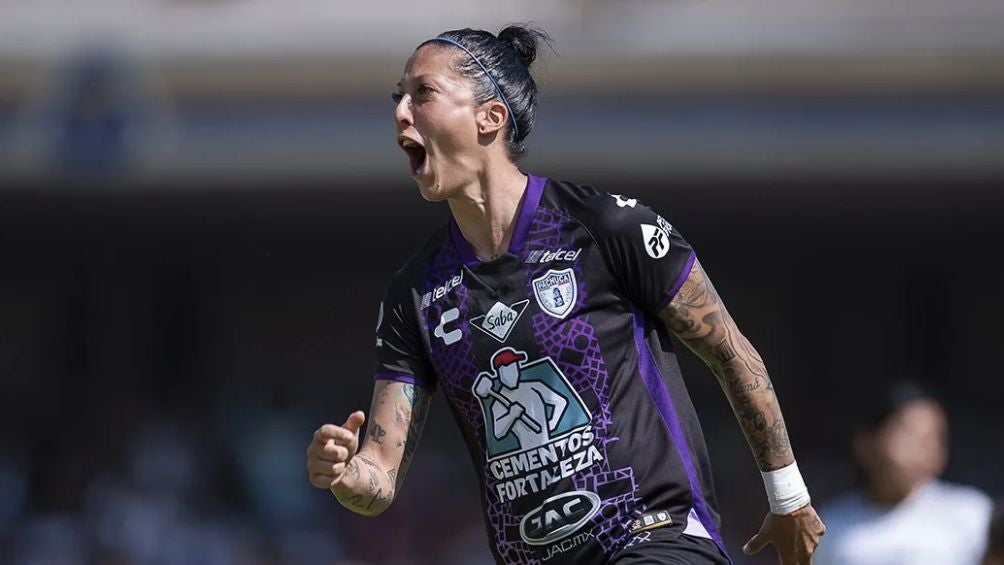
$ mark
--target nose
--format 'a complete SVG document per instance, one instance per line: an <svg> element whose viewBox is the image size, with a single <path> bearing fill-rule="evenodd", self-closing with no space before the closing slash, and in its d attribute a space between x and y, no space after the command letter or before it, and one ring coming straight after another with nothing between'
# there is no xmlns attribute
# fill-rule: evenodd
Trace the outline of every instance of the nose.
<svg viewBox="0 0 1004 565"><path fill-rule="evenodd" d="M412 125L413 121L411 109L411 98L409 94L404 94L395 107L395 121L402 130Z"/></svg>

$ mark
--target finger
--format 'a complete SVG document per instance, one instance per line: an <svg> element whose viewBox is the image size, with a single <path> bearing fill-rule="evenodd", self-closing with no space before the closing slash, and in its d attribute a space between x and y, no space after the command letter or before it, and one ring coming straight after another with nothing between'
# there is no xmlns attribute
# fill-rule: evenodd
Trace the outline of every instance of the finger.
<svg viewBox="0 0 1004 565"><path fill-rule="evenodd" d="M365 414L361 411L356 411L350 414L343 427L343 428L355 435L364 422L365 420Z"/></svg>
<svg viewBox="0 0 1004 565"><path fill-rule="evenodd" d="M306 452L308 465L313 461L324 461L333 464L348 459L348 449L344 447L340 448L346 453L343 457L339 457L340 452L335 450L334 440L328 440L330 447L323 447L313 442Z"/></svg>
<svg viewBox="0 0 1004 565"><path fill-rule="evenodd" d="M319 460L309 462L308 469L310 473L326 474L328 475L337 476L345 472L345 462L335 463Z"/></svg>
<svg viewBox="0 0 1004 565"><path fill-rule="evenodd" d="M757 553L765 547L770 541L768 537L763 534L763 532L758 532L744 545L742 549L745 554L750 555Z"/></svg>
<svg viewBox="0 0 1004 565"><path fill-rule="evenodd" d="M342 482L346 475L344 472L345 464L337 464L335 467L335 475L331 482L330 481L329 487L333 487Z"/></svg>
<svg viewBox="0 0 1004 565"><path fill-rule="evenodd" d="M314 433L314 440L322 445L327 443L328 440L334 440L340 443L348 443L355 439L355 433L344 428L333 424L325 424Z"/></svg>
<svg viewBox="0 0 1004 565"><path fill-rule="evenodd" d="M332 463L345 462L349 457L349 452L348 448L331 441L322 448L321 449L317 459L331 461Z"/></svg>
<svg viewBox="0 0 1004 565"><path fill-rule="evenodd" d="M802 563L811 565L812 561L812 556L818 546L819 538L815 536L812 536L808 539L804 539L799 549L798 556L798 563Z"/></svg>
<svg viewBox="0 0 1004 565"><path fill-rule="evenodd" d="M317 488L329 488L329 487L335 479L334 475L330 475L321 473L311 473L310 477L310 481L311 485Z"/></svg>

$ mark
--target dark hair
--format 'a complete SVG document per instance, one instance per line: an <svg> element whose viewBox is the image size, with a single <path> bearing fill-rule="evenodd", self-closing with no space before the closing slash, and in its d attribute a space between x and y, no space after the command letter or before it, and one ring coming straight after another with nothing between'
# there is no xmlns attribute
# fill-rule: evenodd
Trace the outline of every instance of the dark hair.
<svg viewBox="0 0 1004 565"><path fill-rule="evenodd" d="M550 44L550 37L544 32L526 25L514 25L503 26L497 36L487 31L467 28L443 32L437 37L457 42L469 51L477 61L466 55L458 58L454 70L459 74L472 80L475 99L478 104L500 98L491 79L496 82L510 110L515 127L508 126L506 131L508 152L511 159L516 160L525 154L526 148L523 142L533 128L537 104L537 86L530 72L530 67L537 57L538 46L542 43ZM481 64L491 73L491 77L486 76ZM438 43L433 39L421 44ZM450 44L441 42L445 46Z"/></svg>
<svg viewBox="0 0 1004 565"><path fill-rule="evenodd" d="M926 400L941 404L932 391L916 382L910 381L899 381L893 383L885 389L863 401L863 409L859 424L859 429L869 432L874 432L883 426L893 414L908 404L920 400Z"/></svg>

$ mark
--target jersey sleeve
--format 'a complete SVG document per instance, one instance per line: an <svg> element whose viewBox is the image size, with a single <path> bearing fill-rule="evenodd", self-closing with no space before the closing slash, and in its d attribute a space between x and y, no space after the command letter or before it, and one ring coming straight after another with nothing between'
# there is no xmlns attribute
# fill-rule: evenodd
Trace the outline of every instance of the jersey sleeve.
<svg viewBox="0 0 1004 565"><path fill-rule="evenodd" d="M435 378L421 338L415 308L415 301L408 287L402 292L401 286L392 282L389 286L379 309L376 332L376 365L374 371L374 380L391 380L420 386L430 391L434 390L436 385Z"/></svg>
<svg viewBox="0 0 1004 565"><path fill-rule="evenodd" d="M596 210L601 220L593 235L611 270L627 298L648 314L657 315L666 307L686 280L696 259L696 255L691 246L671 223L636 199L612 194L600 194L595 203L600 209Z"/></svg>

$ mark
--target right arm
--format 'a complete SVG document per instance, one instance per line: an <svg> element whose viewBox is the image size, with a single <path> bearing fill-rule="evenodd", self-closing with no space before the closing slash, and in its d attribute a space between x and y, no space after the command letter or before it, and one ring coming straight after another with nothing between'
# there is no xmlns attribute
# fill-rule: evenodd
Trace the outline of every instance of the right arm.
<svg viewBox="0 0 1004 565"><path fill-rule="evenodd" d="M343 427L327 424L318 429L307 451L307 466L312 486L330 489L342 505L355 512L370 517L378 515L390 506L405 477L424 425L431 398L429 392L417 385L387 380L379 380L375 382L366 441L359 449L359 428L365 419L361 410L351 414Z"/></svg>

